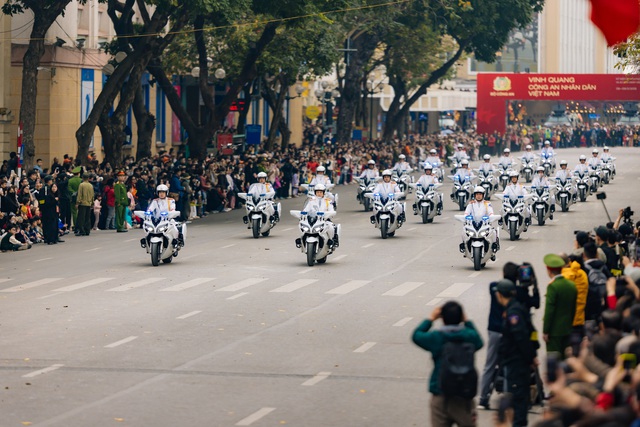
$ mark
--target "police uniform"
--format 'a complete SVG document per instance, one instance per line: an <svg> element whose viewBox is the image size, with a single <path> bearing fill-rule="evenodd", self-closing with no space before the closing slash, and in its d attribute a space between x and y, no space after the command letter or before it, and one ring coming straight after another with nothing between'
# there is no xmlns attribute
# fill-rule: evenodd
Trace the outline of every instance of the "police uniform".
<svg viewBox="0 0 640 427"><path fill-rule="evenodd" d="M71 214L73 222L74 230L78 233L77 221L78 211L78 207L76 206L78 189L82 181L80 174L83 169L79 166L70 171L75 175L68 180L67 188L67 192L70 200Z"/></svg>
<svg viewBox="0 0 640 427"><path fill-rule="evenodd" d="M546 347L548 352L556 352L563 358L565 350L569 345L569 338L573 328L573 322L575 315L577 296L577 289L575 283L565 278L562 274L558 274L552 279L547 288L543 326L543 333L548 336ZM544 257L544 264L549 268L559 269L565 266L565 262L560 256L553 254L549 254Z"/></svg>
<svg viewBox="0 0 640 427"><path fill-rule="evenodd" d="M122 182L118 181L114 184L115 202L115 215L117 232L126 232L127 230L125 225L125 221L126 209L129 204L129 199L127 195L127 190L125 185ZM122 171L118 173L118 177L126 175Z"/></svg>
<svg viewBox="0 0 640 427"><path fill-rule="evenodd" d="M512 281L504 279L499 281L496 288L499 293L510 299L505 308L505 313L499 350L499 359L505 382L503 390L512 394L514 414L513 427L523 427L527 425L527 414L529 405L531 368L537 347L537 341L527 308L516 298L516 286Z"/></svg>

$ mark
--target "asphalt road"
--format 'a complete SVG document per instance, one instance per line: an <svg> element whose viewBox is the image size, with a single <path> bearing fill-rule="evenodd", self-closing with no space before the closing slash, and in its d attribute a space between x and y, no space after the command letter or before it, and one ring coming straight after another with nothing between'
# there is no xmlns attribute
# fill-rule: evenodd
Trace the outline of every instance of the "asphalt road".
<svg viewBox="0 0 640 427"><path fill-rule="evenodd" d="M410 342L413 329L439 304L451 298L459 300L485 337L491 280L499 279L504 261L531 261L539 275L544 274L542 259L545 253L572 250L574 230L585 230L607 221L602 204L593 197L542 227L532 226L520 241L509 242L504 233L498 259L478 273L458 251L461 224L452 218L458 212L448 198L450 183L445 184L445 212L432 224L423 225L409 210L407 223L393 237L383 241L355 199L356 185L337 187L341 204L335 221L342 224L341 247L325 264L307 268L305 256L294 246L298 224L287 210L302 208L303 198L283 200L283 218L269 237L254 240L241 220L243 210L214 215L190 223L186 248L172 264L152 268L149 257L138 245L142 230L119 234L100 230L87 237L66 236L66 243L53 246L38 245L26 252L0 254L0 426L257 426L429 426L427 380L432 365L430 356ZM609 212L615 215L618 209L636 203L640 181L639 150L614 148L619 175L606 189ZM566 158L572 167L583 150L560 150L559 160ZM480 412L480 425L490 425L492 412ZM485 353L480 351L476 363L481 370Z"/></svg>

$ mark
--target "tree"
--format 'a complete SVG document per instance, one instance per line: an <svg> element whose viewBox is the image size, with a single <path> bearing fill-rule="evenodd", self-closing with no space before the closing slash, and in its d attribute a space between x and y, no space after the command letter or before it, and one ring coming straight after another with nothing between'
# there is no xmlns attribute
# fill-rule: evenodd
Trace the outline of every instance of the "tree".
<svg viewBox="0 0 640 427"><path fill-rule="evenodd" d="M388 112L382 139L389 141L401 126L403 118L407 116L412 105L427 92L428 88L446 75L463 53L473 53L478 60L489 62L495 61L495 55L507 42L509 33L516 28L523 28L531 22L534 13L541 11L544 0L497 0L480 4L474 1L442 0L431 4L417 2L408 9L413 18L406 21L407 25L429 25L432 32L439 35L441 45L447 38L454 41L456 46L441 63L434 61L425 71L424 80L413 90L405 84L406 76L399 72L394 77L390 77L390 82L394 87L394 98ZM399 44L397 39L394 43L402 48L405 43L411 43L410 38Z"/></svg>
<svg viewBox="0 0 640 427"><path fill-rule="evenodd" d="M25 169L29 168L34 164L35 150L34 134L36 121L36 108L38 67L45 50L45 37L49 29L58 17L64 15L64 10L71 0L6 0L2 7L2 12L7 15L13 16L29 10L33 13L33 22L28 47L23 58L22 83L19 119L23 127L23 133L22 137L23 151L22 161ZM87 0L79 0L79 4L85 4Z"/></svg>
<svg viewBox="0 0 640 427"><path fill-rule="evenodd" d="M142 75L151 59L161 54L187 22L187 2L182 2L177 6L170 0L145 1L141 0L128 0L124 3L114 0L109 0L108 13L113 23L118 37L113 43L110 49L124 52L128 55L119 63L107 81L96 101L87 119L76 132L78 147L76 162L86 162L90 142L96 126L100 127L105 153L105 159L116 167L122 162L122 149L126 136L124 129L126 125L126 115L138 92ZM142 27L133 24L134 6L137 6L143 21ZM171 29L163 36L159 36L164 30L171 17ZM119 97L117 106L111 114L110 109L114 104L116 97ZM143 123L144 132L149 123ZM147 8L154 10L150 16Z"/></svg>

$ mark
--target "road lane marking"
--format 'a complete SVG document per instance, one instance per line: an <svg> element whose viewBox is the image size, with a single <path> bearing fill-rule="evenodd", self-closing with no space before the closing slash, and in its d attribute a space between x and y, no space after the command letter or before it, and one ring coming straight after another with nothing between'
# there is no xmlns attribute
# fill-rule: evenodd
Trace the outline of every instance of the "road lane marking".
<svg viewBox="0 0 640 427"><path fill-rule="evenodd" d="M85 252L89 252L96 251L101 249L101 247L98 247L90 249L83 251Z"/></svg>
<svg viewBox="0 0 640 427"><path fill-rule="evenodd" d="M208 282L215 280L215 278L198 278L185 282L169 287L160 290L162 291L167 292L176 292L185 290L202 284Z"/></svg>
<svg viewBox="0 0 640 427"><path fill-rule="evenodd" d="M264 407L259 410L245 418L234 425L239 426L248 426L259 420L270 413L277 408Z"/></svg>
<svg viewBox="0 0 640 427"><path fill-rule="evenodd" d="M367 248L371 247L375 245L374 243L371 243L367 244L361 247L363 248Z"/></svg>
<svg viewBox="0 0 640 427"><path fill-rule="evenodd" d="M352 280L340 286L330 290L325 293L328 294L334 294L343 295L367 285L371 281L363 280Z"/></svg>
<svg viewBox="0 0 640 427"><path fill-rule="evenodd" d="M483 273L479 271L477 272L472 273L467 277L471 278L474 278L479 276L479 275Z"/></svg>
<svg viewBox="0 0 640 427"><path fill-rule="evenodd" d="M2 278L1 280L0 278L0 283L3 283L11 280L13 279L7 278Z"/></svg>
<svg viewBox="0 0 640 427"><path fill-rule="evenodd" d="M561 217L565 217L569 214L565 213L561 213L560 215Z"/></svg>
<svg viewBox="0 0 640 427"><path fill-rule="evenodd" d="M304 386L313 386L326 379L331 375L331 372L319 372L318 374L302 383L301 385Z"/></svg>
<svg viewBox="0 0 640 427"><path fill-rule="evenodd" d="M143 279L139 281L134 282L109 289L106 291L118 292L122 292L147 285L147 284L151 284L165 279L161 278L146 278L148 279Z"/></svg>
<svg viewBox="0 0 640 427"><path fill-rule="evenodd" d="M299 272L297 273L299 274L305 274L314 270L313 268L308 268L303 270Z"/></svg>
<svg viewBox="0 0 640 427"><path fill-rule="evenodd" d="M318 281L318 279L299 279L292 282L275 289L274 289L269 292L285 293L292 292L302 288Z"/></svg>
<svg viewBox="0 0 640 427"><path fill-rule="evenodd" d="M290 227L280 230L284 232L290 231L296 228L294 227Z"/></svg>
<svg viewBox="0 0 640 427"><path fill-rule="evenodd" d="M178 319L182 320L193 316L198 314L202 312L203 311L192 311L192 312L176 317L176 319Z"/></svg>
<svg viewBox="0 0 640 427"><path fill-rule="evenodd" d="M73 291L92 286L112 280L112 278L98 278L82 282L77 284L64 287L53 290L53 292L68 292Z"/></svg>
<svg viewBox="0 0 640 427"><path fill-rule="evenodd" d="M443 298L455 298L459 297L463 293L474 285L473 283L455 283L449 287L436 296L438 297Z"/></svg>
<svg viewBox="0 0 640 427"><path fill-rule="evenodd" d="M250 278L243 280L234 284L215 290L221 292L235 292L246 288L262 282L268 280L265 278Z"/></svg>
<svg viewBox="0 0 640 427"><path fill-rule="evenodd" d="M405 295L421 286L425 282L406 282L382 294L382 296L405 296Z"/></svg>
<svg viewBox="0 0 640 427"><path fill-rule="evenodd" d="M103 348L114 348L121 345L128 343L138 338L137 336L131 336L126 338L107 345Z"/></svg>
<svg viewBox="0 0 640 427"><path fill-rule="evenodd" d="M416 230L416 227L414 227L409 229L406 231L410 231L408 232Z"/></svg>
<svg viewBox="0 0 640 427"><path fill-rule="evenodd" d="M39 262L53 259L55 258L49 257L49 258L45 258L36 260L33 262Z"/></svg>
<svg viewBox="0 0 640 427"><path fill-rule="evenodd" d="M338 261L347 257L347 255L345 254L341 255L340 255L333 258L332 261Z"/></svg>
<svg viewBox="0 0 640 427"><path fill-rule="evenodd" d="M511 251L515 249L517 247L515 246L510 246L506 248L505 251Z"/></svg>
<svg viewBox="0 0 640 427"><path fill-rule="evenodd" d="M227 298L227 300L233 300L241 297L248 294L248 292L243 292L238 294L237 294L233 296Z"/></svg>
<svg viewBox="0 0 640 427"><path fill-rule="evenodd" d="M234 244L230 244L222 247L221 249L224 249L232 247L236 245L235 242Z"/></svg>
<svg viewBox="0 0 640 427"><path fill-rule="evenodd" d="M443 299L444 298L434 298L425 305L430 306L434 306L440 303Z"/></svg>
<svg viewBox="0 0 640 427"><path fill-rule="evenodd" d="M36 287L50 283L63 279L59 278L46 278L24 284L1 290L0 292L16 292Z"/></svg>
<svg viewBox="0 0 640 427"><path fill-rule="evenodd" d="M532 231L533 234L535 234L539 233L540 230L536 230Z"/></svg>
<svg viewBox="0 0 640 427"><path fill-rule="evenodd" d="M451 217L445 216L447 217L442 217L441 220L447 220Z"/></svg>
<svg viewBox="0 0 640 427"><path fill-rule="evenodd" d="M412 317L406 317L393 324L394 327L400 327L404 326L414 318Z"/></svg>
<svg viewBox="0 0 640 427"><path fill-rule="evenodd" d="M133 239L128 239L123 242L128 242L137 241L135 240L140 241L140 239L136 238L131 238Z"/></svg>
<svg viewBox="0 0 640 427"><path fill-rule="evenodd" d="M377 344L375 343L377 342L366 342L352 352L357 353L363 353L367 351Z"/></svg>
<svg viewBox="0 0 640 427"><path fill-rule="evenodd" d="M29 373L22 376L24 378L32 378L38 376L42 374L48 373L56 370L59 369L65 365L63 364L55 364L46 368Z"/></svg>

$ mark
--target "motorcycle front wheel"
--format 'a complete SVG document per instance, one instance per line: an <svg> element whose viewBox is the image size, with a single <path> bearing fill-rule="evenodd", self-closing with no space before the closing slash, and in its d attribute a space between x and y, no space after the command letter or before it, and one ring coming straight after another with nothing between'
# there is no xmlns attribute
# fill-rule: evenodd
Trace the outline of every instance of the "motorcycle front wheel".
<svg viewBox="0 0 640 427"><path fill-rule="evenodd" d="M159 243L155 242L156 243L151 243L150 249L152 265L154 266L158 266L159 265L160 255L160 247Z"/></svg>
<svg viewBox="0 0 640 427"><path fill-rule="evenodd" d="M473 253L472 253L474 265L474 270L477 271L481 270L482 266L482 248L480 247L473 247Z"/></svg>
<svg viewBox="0 0 640 427"><path fill-rule="evenodd" d="M566 198L562 198L561 201L561 206L562 212L567 212L568 210L568 203Z"/></svg>
<svg viewBox="0 0 640 427"><path fill-rule="evenodd" d="M582 188L579 193L579 198L581 202L585 202L586 200L586 190L583 188Z"/></svg>
<svg viewBox="0 0 640 427"><path fill-rule="evenodd" d="M525 174L525 179L527 183L530 183L532 179L531 172L527 171Z"/></svg>
<svg viewBox="0 0 640 427"><path fill-rule="evenodd" d="M537 212L537 221L539 226L543 226L545 223L544 215L544 211L540 209L538 209Z"/></svg>
<svg viewBox="0 0 640 427"><path fill-rule="evenodd" d="M364 208L365 212L368 212L370 209L370 202L371 200L369 198L365 197L364 200Z"/></svg>
<svg viewBox="0 0 640 427"><path fill-rule="evenodd" d="M422 212L422 223L425 224L430 221L428 217L429 215L429 210L427 207L423 207Z"/></svg>
<svg viewBox="0 0 640 427"><path fill-rule="evenodd" d="M458 198L459 209L460 211L464 211L466 207L465 198L463 197L459 197L461 198Z"/></svg>
<svg viewBox="0 0 640 427"><path fill-rule="evenodd" d="M388 219L383 219L382 221L381 219L380 227L381 235L382 239L386 239L388 236Z"/></svg>
<svg viewBox="0 0 640 427"><path fill-rule="evenodd" d="M307 243L307 262L308 266L312 266L315 264L315 260L316 252L317 242Z"/></svg>
<svg viewBox="0 0 640 427"><path fill-rule="evenodd" d="M518 236L517 235L517 225L515 221L510 221L509 224L509 226L510 240L513 241L517 240Z"/></svg>
<svg viewBox="0 0 640 427"><path fill-rule="evenodd" d="M253 219L252 222L252 227L253 237L257 239L260 235L260 220L258 219Z"/></svg>

